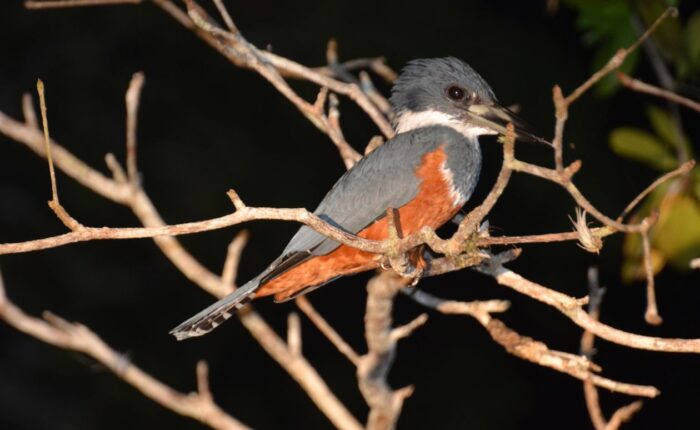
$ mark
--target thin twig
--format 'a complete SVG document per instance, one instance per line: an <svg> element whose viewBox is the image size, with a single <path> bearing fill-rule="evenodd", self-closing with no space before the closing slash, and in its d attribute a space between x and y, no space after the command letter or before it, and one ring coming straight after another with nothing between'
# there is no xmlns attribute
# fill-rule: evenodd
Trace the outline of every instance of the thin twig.
<svg viewBox="0 0 700 430"><path fill-rule="evenodd" d="M616 75L619 82L624 86L634 91L649 94L678 104L700 113L700 103L672 92L644 82L640 80L633 78L622 72L618 71Z"/></svg>
<svg viewBox="0 0 700 430"><path fill-rule="evenodd" d="M213 0L213 1L222 17L226 25L230 32L234 33L238 33L239 31L235 25L229 13L222 0Z"/></svg>
<svg viewBox="0 0 700 430"><path fill-rule="evenodd" d="M228 246L227 253L222 272L221 278L223 283L227 285L233 286L235 282L242 253L249 239L249 234L245 229L237 234Z"/></svg>
<svg viewBox="0 0 700 430"><path fill-rule="evenodd" d="M32 97L30 93L24 93L22 96L22 110L25 122L29 127L34 128L38 128L38 122L35 110L34 109Z"/></svg>
<svg viewBox="0 0 700 430"><path fill-rule="evenodd" d="M486 216L493 208L509 183L512 173L512 166L514 158L514 152L515 136L514 129L512 124L508 124L506 134L502 139L503 153L503 160L501 169L494 185L482 203L469 213L460 223L457 231L450 240L446 250L446 254L455 255L461 253L464 244L468 241L470 236L476 232Z"/></svg>
<svg viewBox="0 0 700 430"><path fill-rule="evenodd" d="M270 52L257 50L257 54L269 64L276 68L280 74L286 77L305 79L322 87L327 87L334 92L348 97L356 103L374 122L386 137L393 137L394 132L388 120L356 84L341 82L298 63ZM176 7L169 0L153 0L156 4L186 27L193 31L204 40L219 51L228 59L239 67L254 68L245 58L224 48L212 34L197 27L187 16L183 11Z"/></svg>
<svg viewBox="0 0 700 430"><path fill-rule="evenodd" d="M45 97L44 84L42 80L38 78L37 83L37 87L40 103L40 109L43 129L46 155L48 161L51 185L52 197L51 201L56 204L60 204L58 194L54 167L49 136L47 110Z"/></svg>
<svg viewBox="0 0 700 430"><path fill-rule="evenodd" d="M328 125L329 127L328 134L332 141L336 146L341 157L347 170L353 167L356 162L360 160L361 156L346 140L340 126L340 112L338 108L339 104L339 100L335 94L331 93L328 97L329 102Z"/></svg>
<svg viewBox="0 0 700 430"><path fill-rule="evenodd" d="M145 79L144 72L135 72L132 78L125 96L127 117L126 161L128 177L131 184L135 186L138 181L137 158L137 118L141 93Z"/></svg>
<svg viewBox="0 0 700 430"><path fill-rule="evenodd" d="M648 324L655 325L661 325L663 320L659 314L656 299L654 272L649 235L649 229L651 228L651 224L647 218L643 222L646 227L641 234L643 247L643 258L646 278L647 306L645 313L645 320Z"/></svg>
<svg viewBox="0 0 700 430"><path fill-rule="evenodd" d="M569 95L565 99L566 106L568 107L584 93L588 91L593 85L612 71L620 67L628 55L637 49L658 27L662 23L670 16L674 18L678 17L678 11L675 7L670 7L665 10L645 32L631 45L627 48L621 48L601 69L596 72L587 80L577 88Z"/></svg>
<svg viewBox="0 0 700 430"><path fill-rule="evenodd" d="M589 377L583 381L584 395L587 409L595 430L605 430L607 423L600 406L598 390ZM599 320L600 308L605 289L600 286L598 279L598 271L596 267L589 267L588 274L589 296L588 313L595 321ZM592 332L584 329L580 344L580 351L582 355L587 357L592 360L595 352L594 346L595 336Z"/></svg>
<svg viewBox="0 0 700 430"><path fill-rule="evenodd" d="M301 324L299 316L296 312L290 312L288 316L288 320L287 324L288 328L287 337L287 343L290 352L293 356L297 357L302 355L302 345Z"/></svg>
<svg viewBox="0 0 700 430"><path fill-rule="evenodd" d="M624 219L645 197L659 186L669 180L678 176L685 176L693 169L696 163L695 160L691 160L684 163L675 169L661 176L648 186L628 204L615 221L622 222Z"/></svg>
<svg viewBox="0 0 700 430"><path fill-rule="evenodd" d="M616 430L625 422L629 421L635 413L639 411L643 405L643 403L640 399L628 405L622 407L615 411L613 415L604 430Z"/></svg>
<svg viewBox="0 0 700 430"><path fill-rule="evenodd" d="M96 6L116 5L127 4L138 4L142 2L142 0L28 0L23 3L26 9L42 9L65 8L73 7Z"/></svg>
<svg viewBox="0 0 700 430"><path fill-rule="evenodd" d="M614 70L618 69L623 63L627 56L638 48L638 46L646 40L667 17L671 16L676 17L678 13L677 9L670 7L665 10L657 19L632 45L627 48L622 48L617 51L602 68L597 71L570 94L565 97L560 87L556 84L553 88L553 100L555 107L555 135L553 141L555 165L555 171L560 172L564 169L563 160L563 137L564 127L568 117L568 109L580 96L586 92L601 79Z"/></svg>
<svg viewBox="0 0 700 430"><path fill-rule="evenodd" d="M564 169L563 160L563 135L565 122L567 121L568 115L568 106L564 98L561 88L557 84L553 88L553 100L555 108L555 134L552 143L554 149L555 167L556 171L560 172Z"/></svg>
<svg viewBox="0 0 700 430"><path fill-rule="evenodd" d="M337 332L316 310L305 296L301 296L295 299L295 303L309 319L326 337L351 363L357 366L359 362L359 355L354 350Z"/></svg>
<svg viewBox="0 0 700 430"><path fill-rule="evenodd" d="M633 414L639 410L642 405L642 401L636 401L626 406L619 408L613 415L609 422L606 421L600 406L599 397L597 389L592 378L588 378L583 381L584 393L587 408L592 422L596 430L617 429L625 421L629 420ZM590 299L588 306L588 312L592 319L598 321L600 313L600 308L605 290L604 288L600 287L598 279L598 271L596 267L590 267L588 271L588 279ZM595 351L594 346L595 337L593 333L587 330L582 334L581 345L581 354L592 360Z"/></svg>
<svg viewBox="0 0 700 430"><path fill-rule="evenodd" d="M208 364L203 360L199 360L196 365L197 393L202 397L210 400L213 399L209 384Z"/></svg>
<svg viewBox="0 0 700 430"><path fill-rule="evenodd" d="M44 148L48 161L52 194L52 198L48 203L48 205L64 225L74 232L80 231L83 227L79 222L69 215L60 203L57 188L55 172L49 135L48 123L44 84L42 80L38 78L37 83L37 90L39 95L44 139Z"/></svg>

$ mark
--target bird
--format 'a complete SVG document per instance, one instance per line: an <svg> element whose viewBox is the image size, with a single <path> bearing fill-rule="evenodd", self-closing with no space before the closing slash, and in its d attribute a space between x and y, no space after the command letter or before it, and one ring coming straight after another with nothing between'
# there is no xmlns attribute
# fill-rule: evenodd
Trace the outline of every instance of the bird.
<svg viewBox="0 0 700 430"><path fill-rule="evenodd" d="M407 63L392 87L390 99L394 115L392 120L395 136L362 158L338 180L313 213L333 226L366 239L383 240L389 236L387 210L393 210L403 235L407 236L427 226L436 229L451 220L471 197L480 176L482 157L478 136L505 134L507 124L512 122L517 139L548 143L531 133L527 125L498 101L493 91L483 78L466 63L455 57L414 59ZM382 263L382 256L353 248L325 236L303 225L290 240L278 258L257 276L231 293L169 331L179 340L203 335L211 331L252 300L272 294L277 302L290 300L341 277L378 268Z"/></svg>

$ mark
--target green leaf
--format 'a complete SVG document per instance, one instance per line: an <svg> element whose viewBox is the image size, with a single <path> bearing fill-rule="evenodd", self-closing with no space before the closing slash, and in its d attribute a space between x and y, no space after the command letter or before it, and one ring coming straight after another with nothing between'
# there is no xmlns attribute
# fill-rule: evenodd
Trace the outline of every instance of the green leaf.
<svg viewBox="0 0 700 430"><path fill-rule="evenodd" d="M687 270L689 261L700 254L700 205L696 199L686 195L678 195L666 201L662 206L659 218L651 233L651 242L653 247L662 253L671 264L677 268Z"/></svg>
<svg viewBox="0 0 700 430"><path fill-rule="evenodd" d="M686 135L685 135L681 129L678 136L673 120L668 112L656 106L650 105L647 109L647 116L655 133L673 148L676 149L681 145L685 148L686 153L688 153L690 158L692 158L693 154L692 148Z"/></svg>
<svg viewBox="0 0 700 430"><path fill-rule="evenodd" d="M609 139L611 149L617 154L624 157L641 162L661 171L667 171L676 167L677 163L675 158L668 149L666 145L655 136L650 133L639 129L628 127L616 128L611 133Z"/></svg>

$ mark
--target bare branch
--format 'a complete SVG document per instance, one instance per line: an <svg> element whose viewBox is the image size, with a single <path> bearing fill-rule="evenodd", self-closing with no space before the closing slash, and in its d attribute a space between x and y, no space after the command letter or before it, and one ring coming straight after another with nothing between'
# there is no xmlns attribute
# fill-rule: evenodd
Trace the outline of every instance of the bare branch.
<svg viewBox="0 0 700 430"><path fill-rule="evenodd" d="M359 362L359 356L353 349L337 332L315 309L310 302L305 296L300 296L294 300L297 305L312 322L328 339L351 363L357 366Z"/></svg>
<svg viewBox="0 0 700 430"><path fill-rule="evenodd" d="M81 230L83 227L79 222L69 215L59 202L54 166L51 149L51 145L49 135L47 113L44 85L40 78L37 82L37 90L39 95L44 137L44 147L48 162L50 177L52 194L52 198L48 203L48 205L64 225L73 231Z"/></svg>
<svg viewBox="0 0 700 430"><path fill-rule="evenodd" d="M208 366L205 360L198 360L196 367L197 391L200 396L204 398L211 399L213 398L209 385L208 372Z"/></svg>
<svg viewBox="0 0 700 430"><path fill-rule="evenodd" d="M136 133L137 125L137 118L141 91L145 80L145 76L143 72L138 72L133 75L126 93L125 98L126 102L127 118L126 162L129 181L135 186L138 182L137 157L137 137Z"/></svg>
<svg viewBox="0 0 700 430"><path fill-rule="evenodd" d="M361 88L386 116L390 117L392 114L391 104L389 102L376 88L372 82L369 74L365 71L361 71L359 75L360 77Z"/></svg>
<svg viewBox="0 0 700 430"><path fill-rule="evenodd" d="M534 243L549 243L575 240L579 240L579 233L575 231L571 232L551 233L535 235L513 236L491 236L478 238L477 243L478 247L494 245L510 245ZM597 237L602 238L614 234L616 231L608 227L589 228L591 233Z"/></svg>
<svg viewBox="0 0 700 430"><path fill-rule="evenodd" d="M360 390L370 408L367 426L368 430L394 429L404 401L412 392L412 387L408 387L395 391L388 385L387 377L394 360L396 352L396 335L392 335L392 318L393 298L405 284L398 276L389 271L385 271L371 279L367 286L368 294L365 318L365 332L368 348L368 352L360 358L357 368L357 374Z"/></svg>
<svg viewBox="0 0 700 430"><path fill-rule="evenodd" d="M647 287L647 308L645 314L645 321L652 325L660 325L663 321L658 312L656 299L654 273L649 235L649 230L652 224L647 217L643 222L646 227L642 233L643 255Z"/></svg>
<svg viewBox="0 0 700 430"><path fill-rule="evenodd" d="M152 237L167 257L189 278L219 298L233 287L242 242L230 245L223 275L218 277L199 264L172 236L222 228L255 219L274 219L300 222L348 246L389 256L393 266L402 274L400 261L411 248L424 244L446 257L434 259L423 277L481 264L480 270L494 276L498 282L556 308L593 335L630 347L663 351L700 353L700 339L664 339L627 333L602 324L582 310L587 298L575 299L522 278L501 265L519 254L519 249L495 256L479 250L478 246L572 240L581 237L581 232L493 238L478 228L504 191L513 170L528 173L561 184L582 208L607 226L590 230L582 216L582 229L594 241L617 230L643 235L650 311L656 309L648 232L654 217L633 225L623 224L624 215L657 185L673 176L665 175L640 194L616 221L596 210L573 184L571 178L580 167L580 163L563 166L563 133L569 106L601 78L621 65L625 58L669 15L678 13L671 7L629 48L620 50L606 65L567 97L555 86L556 127L554 139L555 169L547 169L514 159L514 133L511 125L504 140L504 162L497 182L482 205L463 218L456 235L444 241L430 228L403 238L398 228L389 229L393 236L384 241L369 241L347 233L302 209L248 208L233 190L229 192L236 213L204 221L167 226L136 181L136 118L139 89L133 89L131 108L127 93L127 184L123 170L112 156L106 159L115 179L108 179L82 163L62 148L51 144L46 125L43 147L36 145L38 132L25 105L25 123L19 123L0 113L0 131L25 144L36 152L49 158L55 206L69 216L58 203L51 151L53 145L57 167L95 191L132 209L146 227L138 229L93 228L64 222L73 231L61 236L16 244L0 244L0 252L23 252L87 240ZM394 135L388 123L386 99L377 93L366 73L360 73L360 83L343 68L350 63L339 63L336 44L329 42L328 53L329 67L312 69L255 47L241 35L221 0L213 0L228 29L223 29L192 0L187 0L189 17L169 0L152 0L160 7L215 48L235 65L255 70L284 95L318 128L329 136L338 149L347 167L351 167L361 156L346 142L340 127L337 97L329 91L347 96L358 104L388 138ZM369 352L360 358L305 300L297 300L299 306L331 341L356 365L360 389L370 405L369 428L393 428L406 398L412 391L411 387L393 391L385 381L394 358L396 340L407 335L426 320L424 314L405 326L391 329L392 298L407 282L385 272L370 281L365 325ZM520 335L489 314L505 308L504 302L439 303L436 307L470 314L486 327L493 339L515 355L615 391L651 397L659 393L655 388L620 383L593 374L599 369L588 358L551 350L542 343ZM354 429L361 427L337 399L302 355L299 316L290 315L287 344L250 308L240 313L242 323L273 358L293 376L336 427ZM302 78L319 85L322 89L313 105L300 97L285 81L285 77ZM368 67L388 80L396 78L381 60L375 59L357 67ZM206 378L206 368L202 364L198 369L199 398L211 397ZM635 404L615 413L609 425L620 422L633 413ZM61 3L103 4L106 0L67 0ZM54 325L67 328L70 324L52 317ZM332 76L349 77L350 84L335 80ZM375 138L367 152L382 142ZM327 96L330 103L328 113L323 109ZM676 170L692 169L688 163ZM42 95L42 112L45 119L45 107ZM61 220L60 210L52 207Z"/></svg>
<svg viewBox="0 0 700 430"><path fill-rule="evenodd" d="M336 427L343 429L356 430L361 428L360 424L335 396L315 370L304 357L292 355L286 344L267 324L259 315L250 308L239 315L244 326L274 360L298 382L302 388ZM83 163L61 147L52 144L54 159L58 168L96 192L116 202L128 206L145 226L153 228L163 227L165 223L143 190L125 182L108 178ZM223 297L230 289L230 285L225 284L222 279L209 271L188 253L173 236L153 236L154 240L161 250L185 276L205 290L218 297ZM17 140L24 143L40 155L45 156L44 139L40 132L14 120L0 113L0 131ZM114 172L124 172L113 157L106 157ZM246 206L238 199L239 206Z"/></svg>
<svg viewBox="0 0 700 430"><path fill-rule="evenodd" d="M128 4L138 4L142 2L142 0L28 0L23 3L26 9L42 9L65 8L73 7L98 6Z"/></svg>
<svg viewBox="0 0 700 430"><path fill-rule="evenodd" d="M339 104L339 100L335 94L331 93L328 98L329 100L328 127L329 126L328 134L331 139L338 149L338 151L345 165L346 169L350 169L362 156L346 141L340 126L340 112L338 108Z"/></svg>
<svg viewBox="0 0 700 430"><path fill-rule="evenodd" d="M387 120L379 110L356 84L346 84L317 73L312 70L292 61L258 49L243 38L241 34L228 32L216 26L206 15L204 11L191 0L187 0L188 13L194 24L211 38L210 43L221 52L239 66L253 69L266 79L282 94L286 97L318 128L325 133L328 133L327 117L315 115L310 105L298 96L285 82L278 70L283 69L290 73L298 75L319 85L327 87L334 92L348 96L360 106L370 117L387 137L393 136L394 132ZM172 13L172 8L163 8ZM165 2L157 0L157 5ZM196 33L201 36L201 32Z"/></svg>
<svg viewBox="0 0 700 430"><path fill-rule="evenodd" d="M604 430L616 430L625 422L629 421L635 413L639 411L643 405L643 401L639 400L616 410Z"/></svg>
<svg viewBox="0 0 700 430"><path fill-rule="evenodd" d="M247 231L244 230L237 234L228 246L226 258L222 272L221 278L223 283L227 285L233 286L235 282L242 253L249 239L249 235Z"/></svg>
<svg viewBox="0 0 700 430"><path fill-rule="evenodd" d="M24 93L22 96L22 109L23 115L26 125L32 128L38 128L38 122L35 110L34 109L32 97L30 93Z"/></svg>
<svg viewBox="0 0 700 430"><path fill-rule="evenodd" d="M564 99L567 107L575 101L592 86L612 71L620 67L629 54L636 50L658 27L662 23L670 16L674 18L678 17L678 10L673 7L668 7L655 21L630 47L621 49L599 70L593 74L590 78L577 88L568 96Z"/></svg>
<svg viewBox="0 0 700 430"><path fill-rule="evenodd" d="M200 393L183 394L175 390L156 379L132 363L105 343L99 336L82 324L69 322L46 311L43 320L27 315L6 297L3 282L0 276L0 318L14 328L43 342L60 348L72 350L88 355L102 364L120 378L135 388L147 397L178 414L192 418L215 429L245 429L249 428L222 410L213 401L210 393L203 395L200 382Z"/></svg>
<svg viewBox="0 0 700 430"><path fill-rule="evenodd" d="M661 176L648 186L628 204L615 221L622 222L627 215L650 193L662 184L678 176L684 176L690 173L696 164L695 160L691 160L682 164L677 168Z"/></svg>
<svg viewBox="0 0 700 430"><path fill-rule="evenodd" d="M418 328L426 323L428 319L428 315L425 313L423 313L405 325L399 326L395 328L391 331L390 335L394 341L400 340L409 336Z"/></svg>
<svg viewBox="0 0 700 430"><path fill-rule="evenodd" d="M288 323L287 342L290 352L294 356L302 356L302 345L301 324L300 319L298 314L294 312L290 312L288 316Z"/></svg>
<svg viewBox="0 0 700 430"><path fill-rule="evenodd" d="M230 32L235 33L239 33L239 31L235 25L229 13L222 0L213 0L226 25Z"/></svg>
<svg viewBox="0 0 700 430"><path fill-rule="evenodd" d="M553 100L555 108L555 134L552 143L554 148L555 168L558 171L562 171L564 167L563 164L563 136L564 126L568 116L568 109L561 89L557 84L553 88Z"/></svg>
<svg viewBox="0 0 700 430"><path fill-rule="evenodd" d="M583 381L584 394L588 411L595 430L617 429L623 421L629 420L634 413L642 407L642 401L636 401L617 410L609 422L606 421L600 406L598 391L591 377ZM588 271L588 279L590 295L590 301L588 307L588 313L596 322L599 318L601 305L605 289L600 286L598 280L598 271L596 267L590 267ZM584 331L581 340L581 354L592 360L595 351L594 346L595 336L589 331Z"/></svg>
<svg viewBox="0 0 700 430"><path fill-rule="evenodd" d="M378 135L374 135L370 140L365 149L364 154L366 155L370 153L380 146L384 143L384 139L380 136Z"/></svg>
<svg viewBox="0 0 700 430"><path fill-rule="evenodd" d="M509 328L501 321L492 317L490 313L505 311L508 307L508 302L497 301L477 302L463 302L447 301L436 297L422 291L415 291L406 293L419 303L444 313L469 315L475 318L489 333L493 339L513 355L541 366L548 367L582 380L590 380L594 384L616 392L648 397L656 397L659 393L655 387L629 384L614 381L592 373L601 369L585 357L549 349L544 343L535 340L521 335Z"/></svg>
<svg viewBox="0 0 700 430"><path fill-rule="evenodd" d="M508 124L506 135L502 138L503 152L503 162L499 174L493 187L482 203L468 214L460 223L457 231L450 240L445 253L452 255L459 254L471 235L477 231L483 220L495 205L508 184L512 174L512 166L514 158L514 152L515 136L514 129L512 124ZM432 248L437 251L438 249Z"/></svg>
<svg viewBox="0 0 700 430"><path fill-rule="evenodd" d="M43 81L40 78L37 82L37 90L40 102L40 107L44 137L46 157L48 161L50 175L52 196L51 201L57 205L60 204L57 190L55 174L50 142L48 124L46 102L45 98L44 85Z"/></svg>
<svg viewBox="0 0 700 430"><path fill-rule="evenodd" d="M652 95L686 107L700 113L700 103L672 92L644 82L640 80L632 78L628 75L622 72L618 71L616 76L619 82L624 86L634 91Z"/></svg>
<svg viewBox="0 0 700 430"><path fill-rule="evenodd" d="M478 271L489 274L494 277L499 284L506 286L557 309L577 325L592 332L596 336L614 343L632 348L644 350L700 354L700 339L690 339L664 338L640 335L619 330L599 322L592 318L583 310L582 306L587 303L587 299L576 299L558 292L526 279L511 270L499 265L481 266Z"/></svg>

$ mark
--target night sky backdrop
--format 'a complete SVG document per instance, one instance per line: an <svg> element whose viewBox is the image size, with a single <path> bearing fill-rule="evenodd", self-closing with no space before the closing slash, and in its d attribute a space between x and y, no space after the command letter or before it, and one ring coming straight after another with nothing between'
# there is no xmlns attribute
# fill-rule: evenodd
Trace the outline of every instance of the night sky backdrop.
<svg viewBox="0 0 700 430"><path fill-rule="evenodd" d="M0 110L19 119L21 93L34 91L37 77L45 80L52 137L90 165L108 173L102 158L109 151L124 159L125 123L124 93L132 74L140 69L147 74L139 117L139 165L145 188L169 224L211 218L233 210L225 192L234 187L249 206L314 207L345 169L333 145L258 74L237 68L152 4L27 12L18 0L0 5ZM215 400L227 411L254 428L330 428L330 424L298 386L233 319L206 337L177 344L167 331L214 300L182 276L149 240L82 243L41 252L0 256L0 265L10 299L34 316L47 309L88 326L145 370L181 391L195 390L194 365L200 358L208 361ZM433 0L429 2L261 2L226 2L238 26L249 41L307 65L323 65L327 39L337 38L342 59L383 55L397 71L408 59L452 55L469 62L490 84L503 104L520 104L522 116L547 138L553 135L552 85L559 83L567 93L590 75L592 51L582 46L572 10L548 15L543 2ZM474 429L591 428L579 381L508 355L471 318L431 313L428 323L400 345L390 380L394 387L415 384L415 393L405 404L399 429L464 428ZM149 400L87 357L50 347L0 323L0 429L38 429L203 428L199 423L179 416ZM509 266L527 277L568 294L582 297L587 293L586 270L591 263L600 265L602 284L608 287L601 319L620 329L666 337L700 337L700 286L698 274L664 271L657 279L662 327L644 324L644 284L622 284L619 274L622 236L609 237L599 258L583 251L573 243L527 246L522 256ZM584 165L575 182L602 211L615 216L657 173L613 154L606 143L609 131L620 125L646 126L644 106L658 101L622 90L607 100L587 94L571 110L565 136L567 160L581 159ZM625 429L696 427L700 392L700 357L633 350L598 340L596 360L608 378L657 386L663 395L649 402ZM51 195L46 161L2 135L0 139L0 242L20 241L62 233L64 228L45 204ZM546 342L552 348L577 353L581 330L556 311L497 285L492 279L468 270L422 281L419 287L441 297L466 300L498 298L512 300L512 308L501 317L513 329ZM574 202L556 185L517 173L489 219L496 232L511 235L569 231ZM249 229L252 239L243 256L238 280L247 281L277 255L297 226L291 223L258 221L244 226L181 238L184 245L211 270L220 271L229 241L241 228ZM308 296L316 307L358 351L364 352L363 320L368 274L339 280ZM354 414L364 422L367 410L357 387L354 367L302 316L305 355ZM89 226L138 226L129 210L107 201L59 173L60 201L77 220ZM348 141L361 151L377 130L352 102L341 98L342 125ZM500 149L493 138L483 138L485 166L472 206L488 192L500 166ZM285 332L287 315L296 306L263 300L255 306L280 334ZM395 301L395 321L406 322L425 310L403 296ZM548 148L522 144L517 151L521 159L551 165ZM632 399L601 391L602 404L607 414ZM689 134L698 136L698 114L683 112ZM307 83L292 82L310 100L317 90ZM638 73L649 82L655 79L644 61ZM389 89L375 77L381 92Z"/></svg>

